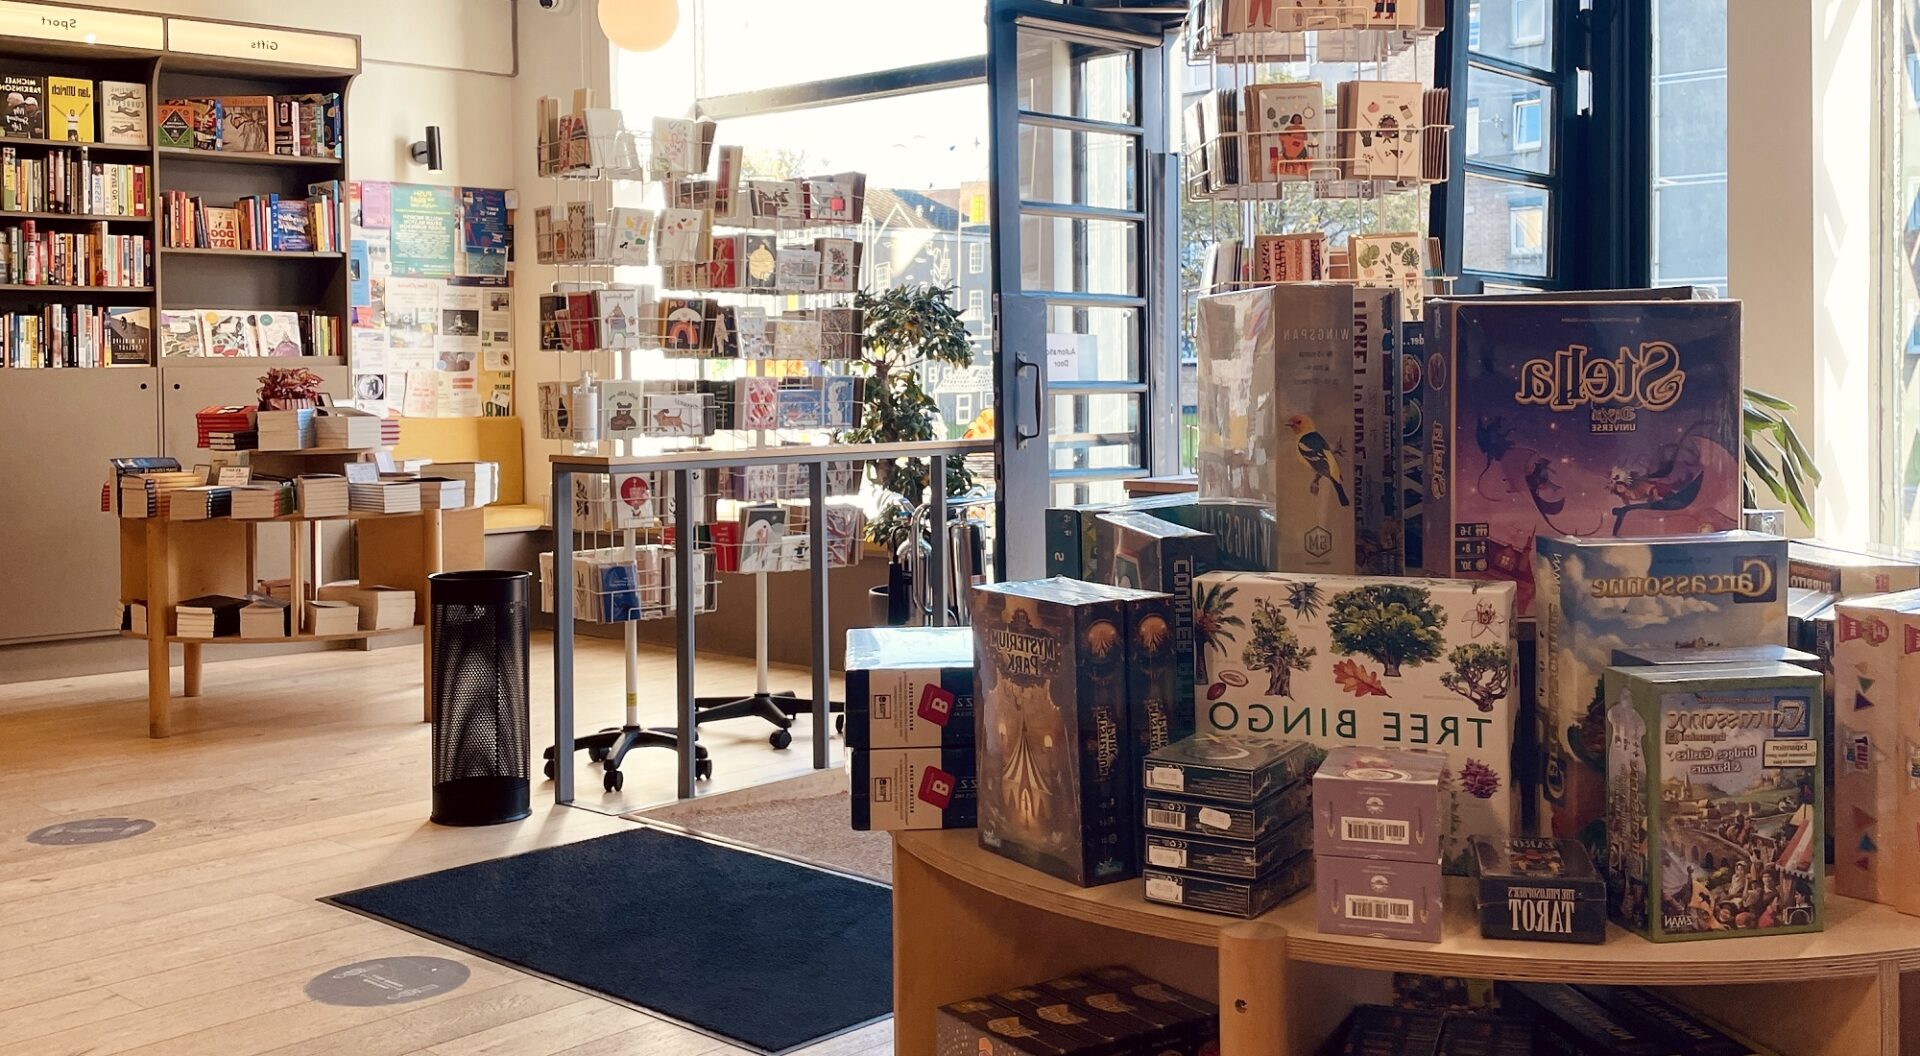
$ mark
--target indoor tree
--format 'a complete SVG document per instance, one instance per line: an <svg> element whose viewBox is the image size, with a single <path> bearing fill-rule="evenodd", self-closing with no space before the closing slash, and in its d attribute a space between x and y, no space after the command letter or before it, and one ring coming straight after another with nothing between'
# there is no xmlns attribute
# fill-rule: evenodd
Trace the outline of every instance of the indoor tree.
<svg viewBox="0 0 1920 1056"><path fill-rule="evenodd" d="M1743 426L1745 471L1742 481L1742 502L1746 509L1758 508L1756 482L1775 500L1794 512L1810 530L1815 526L1808 492L1822 480L1819 469L1786 415L1796 410L1792 403L1758 390L1748 388L1743 391Z"/></svg>

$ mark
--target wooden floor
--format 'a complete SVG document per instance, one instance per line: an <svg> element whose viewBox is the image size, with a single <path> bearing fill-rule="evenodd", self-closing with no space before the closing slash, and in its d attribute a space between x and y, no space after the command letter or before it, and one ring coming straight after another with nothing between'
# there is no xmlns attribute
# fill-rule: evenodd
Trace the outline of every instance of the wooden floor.
<svg viewBox="0 0 1920 1056"><path fill-rule="evenodd" d="M316 901L317 897L469 862L619 831L633 824L611 815L673 798L669 755L654 751L630 760L624 795L603 796L597 767L578 765L579 809L551 807L549 784L535 781L535 816L517 825L446 829L429 824L429 734L419 717L419 648L246 659L245 650L209 650L205 696L177 708L174 738L153 742L146 735L144 674L132 673L0 686L0 1056L231 1056L312 1054L478 1056L691 1056L741 1051L648 1015L472 957ZM390 1008L342 1008L309 1001L302 988L318 972L360 960L428 952L468 964L471 980L447 996ZM802 721L789 751L771 751L764 722L744 720L704 728L719 792L810 771L809 723ZM618 724L623 693L619 647L589 639L577 659L581 727ZM157 827L133 839L91 846L47 847L25 843L26 833L55 821L98 817L147 818ZM670 653L642 657L643 722L667 723L673 683ZM815 1046L808 1056L874 1056L891 1052L891 1025L884 1023ZM533 742L550 739L551 659L544 640L535 640ZM702 658L701 692L751 690L752 669L736 660ZM777 672L774 687L805 688L804 673Z"/></svg>

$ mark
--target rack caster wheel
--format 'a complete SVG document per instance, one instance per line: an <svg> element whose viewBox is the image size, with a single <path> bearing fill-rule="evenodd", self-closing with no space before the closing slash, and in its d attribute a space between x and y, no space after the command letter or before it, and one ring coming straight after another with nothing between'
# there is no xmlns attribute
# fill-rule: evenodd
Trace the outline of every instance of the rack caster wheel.
<svg viewBox="0 0 1920 1056"><path fill-rule="evenodd" d="M608 793L620 792L624 785L624 773L619 770L610 770L605 773L603 780L603 787Z"/></svg>
<svg viewBox="0 0 1920 1056"><path fill-rule="evenodd" d="M593 747L588 749L587 754L591 762L603 762L608 756L608 752L606 748Z"/></svg>
<svg viewBox="0 0 1920 1056"><path fill-rule="evenodd" d="M776 729L769 737L769 743L775 750L784 750L791 745L793 738L791 732L786 729Z"/></svg>
<svg viewBox="0 0 1920 1056"><path fill-rule="evenodd" d="M543 766L543 772L545 777L549 779L554 778L556 770L554 761L548 757Z"/></svg>
<svg viewBox="0 0 1920 1056"><path fill-rule="evenodd" d="M713 765L710 759L701 758L696 760L695 772L696 780L711 780L713 772Z"/></svg>
<svg viewBox="0 0 1920 1056"><path fill-rule="evenodd" d="M709 757L708 749L704 746L696 745L696 760L707 760Z"/></svg>

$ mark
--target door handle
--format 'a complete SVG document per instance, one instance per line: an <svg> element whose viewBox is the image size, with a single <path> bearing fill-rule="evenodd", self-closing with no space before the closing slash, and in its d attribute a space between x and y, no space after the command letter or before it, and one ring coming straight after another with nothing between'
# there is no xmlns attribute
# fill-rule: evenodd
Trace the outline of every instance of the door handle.
<svg viewBox="0 0 1920 1056"><path fill-rule="evenodd" d="M1042 433L1042 415L1044 408L1039 364L1016 357L1015 362L1015 376L1017 388L1023 375L1030 371L1032 399L1030 407L1031 418L1024 416L1014 424L1015 442L1023 443L1039 438Z"/></svg>

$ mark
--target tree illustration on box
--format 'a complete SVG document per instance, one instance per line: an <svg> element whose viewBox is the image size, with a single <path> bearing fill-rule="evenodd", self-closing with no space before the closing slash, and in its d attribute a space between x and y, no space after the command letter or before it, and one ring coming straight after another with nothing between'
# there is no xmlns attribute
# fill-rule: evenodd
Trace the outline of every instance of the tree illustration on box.
<svg viewBox="0 0 1920 1056"><path fill-rule="evenodd" d="M1307 670L1318 649L1311 647L1303 647L1297 635L1288 625L1286 616L1281 609L1265 599L1256 601L1251 621L1251 636L1243 651L1243 660L1249 667L1267 670L1269 676L1268 695L1291 697L1291 676L1293 672Z"/></svg>
<svg viewBox="0 0 1920 1056"><path fill-rule="evenodd" d="M1231 602L1240 588L1217 583L1206 585L1200 594L1193 618L1193 631L1196 643L1195 655L1197 680L1203 683L1210 681L1208 670L1208 660L1210 653L1217 650L1225 657L1229 642L1235 641L1235 636L1228 628L1244 627L1244 621L1240 616L1230 614Z"/></svg>
<svg viewBox="0 0 1920 1056"><path fill-rule="evenodd" d="M1318 583L1305 580L1287 584L1287 605L1299 616L1309 618L1317 615L1324 600L1324 592Z"/></svg>
<svg viewBox="0 0 1920 1056"><path fill-rule="evenodd" d="M1511 679L1511 666L1508 651L1503 645L1465 644L1456 647L1447 654L1447 662L1454 670L1441 675L1441 684L1450 691L1471 700L1480 712L1492 712L1495 703L1509 694Z"/></svg>
<svg viewBox="0 0 1920 1056"><path fill-rule="evenodd" d="M1384 677L1400 677L1402 665L1423 663L1439 659L1444 641L1440 629L1446 625L1447 615L1432 604L1428 589L1402 584L1372 584L1344 592L1331 599L1328 623L1335 653L1366 655L1382 665Z"/></svg>

